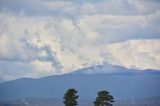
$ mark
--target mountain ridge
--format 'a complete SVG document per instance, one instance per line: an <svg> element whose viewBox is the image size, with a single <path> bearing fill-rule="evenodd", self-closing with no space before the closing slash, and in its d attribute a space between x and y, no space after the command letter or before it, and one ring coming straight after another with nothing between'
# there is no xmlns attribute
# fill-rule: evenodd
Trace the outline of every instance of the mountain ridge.
<svg viewBox="0 0 160 106"><path fill-rule="evenodd" d="M56 77L57 76L71 75L75 75L82 74L82 75L89 74L121 74L126 73L131 74L135 74L139 73L137 74L149 73L153 74L154 72L155 74L158 73L159 75L160 71L160 70L148 69L138 70L140 69L134 69L126 68L121 66L108 64L101 64L103 65L98 65L86 67L75 70L69 73L62 74L56 75L52 75L39 78L35 78L27 77L20 78L8 81L0 82L0 84L12 81L15 81L20 79L24 80L25 79L33 79L31 80L41 79L54 76Z"/></svg>
<svg viewBox="0 0 160 106"><path fill-rule="evenodd" d="M153 96L158 95L160 95L160 72L158 71L150 70L152 71L141 71L139 72L138 70L134 71L134 70L131 71L127 69L123 69L121 70L114 67L113 69L115 69L115 73L99 73L93 74L90 72L101 71L101 69L106 69L107 71L107 67L99 67L97 68L96 66L91 68L86 68L72 72L72 73L61 75L55 75L37 79L24 78L11 81L2 83L0 85L0 100L14 99L33 98L62 98L65 91L70 88L74 88L78 90L79 92L80 97L84 99L93 99L98 91L106 89L107 90L117 99L123 100L128 99ZM88 71L89 69L89 73L83 73Z"/></svg>

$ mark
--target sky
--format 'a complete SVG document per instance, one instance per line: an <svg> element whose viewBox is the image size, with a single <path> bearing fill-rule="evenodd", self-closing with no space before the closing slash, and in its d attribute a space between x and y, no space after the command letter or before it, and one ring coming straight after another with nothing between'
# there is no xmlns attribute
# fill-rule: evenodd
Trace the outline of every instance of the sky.
<svg viewBox="0 0 160 106"><path fill-rule="evenodd" d="M97 65L110 64L121 66L127 68L143 70L147 69L160 70L160 0L34 0L30 1L26 0L0 0L0 81L6 81L24 77L38 78L51 75L56 75L68 73L81 68Z"/></svg>

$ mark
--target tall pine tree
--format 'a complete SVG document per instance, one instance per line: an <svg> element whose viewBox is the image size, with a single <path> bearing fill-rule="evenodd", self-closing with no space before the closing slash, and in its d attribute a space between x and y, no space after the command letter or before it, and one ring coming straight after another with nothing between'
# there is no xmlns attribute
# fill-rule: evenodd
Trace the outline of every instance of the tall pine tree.
<svg viewBox="0 0 160 106"><path fill-rule="evenodd" d="M95 101L94 104L96 106L112 106L112 104L114 101L113 100L113 96L109 95L109 92L105 90L98 92L98 96L97 96Z"/></svg>
<svg viewBox="0 0 160 106"><path fill-rule="evenodd" d="M68 89L64 95L63 99L64 98L63 104L64 102L65 106L74 106L78 105L76 99L78 99L79 96L76 94L79 92L74 89L73 88L69 89Z"/></svg>

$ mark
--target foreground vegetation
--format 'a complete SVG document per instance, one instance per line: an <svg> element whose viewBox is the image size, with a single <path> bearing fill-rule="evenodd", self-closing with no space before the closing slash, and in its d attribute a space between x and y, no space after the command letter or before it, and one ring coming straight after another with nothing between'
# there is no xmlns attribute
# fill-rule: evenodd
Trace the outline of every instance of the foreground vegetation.
<svg viewBox="0 0 160 106"><path fill-rule="evenodd" d="M116 106L160 106L160 96L152 97L148 98L144 98L132 100L118 100L114 101L112 96L110 95L108 91L104 90L98 92L96 98L92 100L83 100L79 99L78 91L74 90L76 89L70 88L72 89L68 89L64 94L64 95L63 99L45 98L33 98L13 100L1 100L0 102L0 106L77 106L75 105L82 106Z"/></svg>
<svg viewBox="0 0 160 106"><path fill-rule="evenodd" d="M105 90L101 91L99 91L98 94L98 96L97 96L95 101L93 102L94 104L94 106L112 106L112 104L114 101L113 100L113 96L109 94L109 92ZM77 100L79 96L76 94L79 92L72 88L70 89L68 89L64 95L63 99L64 97L64 102L63 102L65 106L74 106L78 105Z"/></svg>

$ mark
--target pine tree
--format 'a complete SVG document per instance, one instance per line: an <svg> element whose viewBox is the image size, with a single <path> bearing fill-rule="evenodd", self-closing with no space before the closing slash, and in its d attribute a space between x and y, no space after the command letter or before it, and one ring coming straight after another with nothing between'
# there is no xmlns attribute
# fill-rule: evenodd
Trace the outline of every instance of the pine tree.
<svg viewBox="0 0 160 106"><path fill-rule="evenodd" d="M112 106L112 104L114 101L113 100L113 96L109 95L109 92L105 90L98 92L98 96L97 96L95 101L94 104L96 106Z"/></svg>
<svg viewBox="0 0 160 106"><path fill-rule="evenodd" d="M65 106L74 106L78 105L76 99L78 99L79 96L76 94L79 92L74 89L73 88L69 89L68 89L64 95L63 99L64 98L63 104L64 102Z"/></svg>

